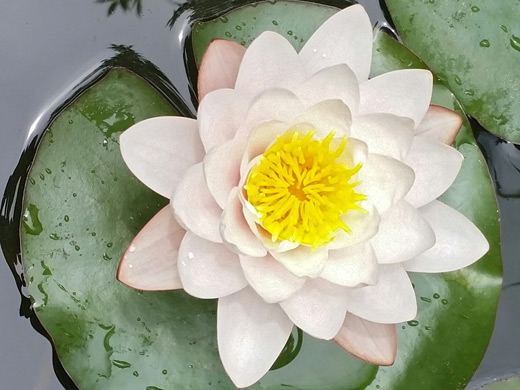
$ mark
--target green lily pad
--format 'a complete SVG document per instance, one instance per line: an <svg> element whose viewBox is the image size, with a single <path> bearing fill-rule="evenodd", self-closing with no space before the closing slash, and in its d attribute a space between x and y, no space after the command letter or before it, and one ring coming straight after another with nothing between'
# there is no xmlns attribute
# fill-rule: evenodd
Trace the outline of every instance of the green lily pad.
<svg viewBox="0 0 520 390"><path fill-rule="evenodd" d="M119 154L118 135L135 122L154 116L176 114L168 102L142 79L127 70L113 69L61 112L47 130L42 140L29 176L25 193L22 238L22 256L34 309L53 340L58 354L67 371L81 389L137 389L150 390L215 388L225 390L233 388L219 361L216 342L216 301L195 299L182 292L142 292L125 287L115 280L118 259L132 238L167 201L145 188L127 169ZM396 366L380 369L362 362L344 352L334 343L317 340L296 331L272 370L252 389L279 390L290 388L304 390L408 389L443 390L460 389L469 379L484 352L491 333L501 283L497 208L484 160L470 133L467 129L457 138L457 146L466 156L462 173L443 199L474 220L491 242L492 250L482 260L468 269L443 275L414 275L420 310L417 320L399 326L399 354ZM313 23L299 20L299 36L306 37L333 12L332 8L303 3L276 2L236 10L240 22L256 24L254 35L272 26L272 15L276 14L281 29L296 28L281 21L292 21L296 11L311 18ZM406 58L418 62L409 51L383 35L377 42L376 60L382 72L407 63ZM436 90L436 103L458 107L451 93L439 84ZM211 35L209 24L202 30L194 29L193 42L198 41L197 31ZM235 13L230 13L227 24L234 23Z"/></svg>
<svg viewBox="0 0 520 390"><path fill-rule="evenodd" d="M470 2L458 1L412 0L386 0L390 12L405 43L438 74L459 99L467 113L478 119L485 128L499 136L514 142L520 142L520 112L517 105L520 100L520 28L519 20L520 3L515 0L492 1L476 0Z"/></svg>

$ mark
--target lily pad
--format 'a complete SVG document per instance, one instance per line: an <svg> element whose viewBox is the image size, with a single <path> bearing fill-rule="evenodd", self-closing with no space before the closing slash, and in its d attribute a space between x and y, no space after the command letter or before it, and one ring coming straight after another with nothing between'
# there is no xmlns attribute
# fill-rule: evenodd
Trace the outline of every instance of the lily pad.
<svg viewBox="0 0 520 390"><path fill-rule="evenodd" d="M28 179L24 201L25 212L21 234L23 261L34 310L53 339L58 354L67 371L81 390L122 388L154 390L215 388L225 390L233 388L220 363L216 343L216 301L194 299L183 292L141 292L125 287L115 280L118 259L134 235L166 201L145 188L128 170L120 156L117 136L129 126L147 117L176 114L168 102L142 79L127 70L113 69L61 112L44 134ZM252 389L279 390L290 388L304 390L406 389L447 390L462 388L475 370L489 340L501 284L497 208L484 160L467 127L457 140L457 146L466 156L463 172L443 199L474 220L490 241L492 249L488 255L470 268L446 275L415 275L414 279L420 307L418 320L399 326L399 354L396 366L380 369L362 362L344 352L334 343L317 340L296 331L273 369ZM263 3L235 11L243 22L257 25L254 34L270 28L274 12L281 28L288 29L282 20L292 21L296 12L305 8L309 23L299 19L299 36L310 36L314 28L329 16L334 9L307 3ZM407 49L382 35L375 57L382 71L408 64L407 59L417 66L417 60ZM453 108L457 104L450 92L440 85L436 89L436 102ZM235 13L229 13L227 23L233 23ZM262 11L260 7L271 7L271 13ZM196 25L192 42L198 40ZM203 30L211 36L209 24Z"/></svg>
<svg viewBox="0 0 520 390"><path fill-rule="evenodd" d="M485 128L501 137L514 142L520 142L520 112L517 105L520 98L520 27L519 21L520 3L515 0L492 1L478 0L468 2L460 1L386 0L388 8L404 42L439 75L460 101L467 113L478 119Z"/></svg>

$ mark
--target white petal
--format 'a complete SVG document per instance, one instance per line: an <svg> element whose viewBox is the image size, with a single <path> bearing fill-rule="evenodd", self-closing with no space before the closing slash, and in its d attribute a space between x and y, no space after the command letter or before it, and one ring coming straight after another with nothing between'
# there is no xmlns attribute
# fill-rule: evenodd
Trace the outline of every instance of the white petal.
<svg viewBox="0 0 520 390"><path fill-rule="evenodd" d="M417 306L415 294L410 280L406 272L400 264L392 264L390 265L380 265L380 270L378 283L373 286L368 286L351 290L348 303L348 311L360 317L373 322L389 324L412 320L417 315Z"/></svg>
<svg viewBox="0 0 520 390"><path fill-rule="evenodd" d="M348 287L360 287L364 285L372 285L377 282L378 272L378 268L377 259L371 245L366 243L362 243L357 245L348 247L343 249L329 251L329 257L321 274L320 277L336 284Z"/></svg>
<svg viewBox="0 0 520 390"><path fill-rule="evenodd" d="M284 89L274 88L262 92L253 102L247 113L246 124L237 132L237 137L248 137L252 129L265 122L279 121L284 122L289 122L304 110L303 104L293 92Z"/></svg>
<svg viewBox="0 0 520 390"><path fill-rule="evenodd" d="M267 373L283 349L293 328L293 324L278 304L267 304L249 287L237 293L218 300L217 325L218 348L221 360L227 373L235 385L240 388L252 385Z"/></svg>
<svg viewBox="0 0 520 390"><path fill-rule="evenodd" d="M334 132L337 138L346 135L350 135L350 128L352 121L350 110L342 101L338 99L333 100L325 100L311 107L295 119L295 122L305 122L310 124L316 131L316 138L325 138L330 132Z"/></svg>
<svg viewBox="0 0 520 390"><path fill-rule="evenodd" d="M360 98L359 91L359 85L355 75L349 67L343 64L339 64L332 67L323 69L314 74L294 91L305 107L311 107L325 100L339 99L347 105L352 113L356 112L358 108Z"/></svg>
<svg viewBox="0 0 520 390"><path fill-rule="evenodd" d="M321 272L324 266L328 256L328 251L326 247L319 247L315 249L302 245L300 245L294 249L282 252L271 250L270 252L273 257L287 268L291 272L295 275L301 277L305 277L305 276L313 278L318 276Z"/></svg>
<svg viewBox="0 0 520 390"><path fill-rule="evenodd" d="M246 51L241 64L235 88L249 96L255 96L268 89L275 88L280 88L292 90L306 79L306 74L303 68L296 52L292 45L282 36L274 32L266 31L256 38Z"/></svg>
<svg viewBox="0 0 520 390"><path fill-rule="evenodd" d="M401 201L393 206L389 211L382 215L378 233L370 240L380 264L399 263L410 259L422 253L433 246L436 240L434 232L426 220L422 218L417 209L410 205L405 201Z"/></svg>
<svg viewBox="0 0 520 390"><path fill-rule="evenodd" d="M436 239L435 246L403 264L408 271L417 272L445 272L460 269L469 265L481 258L489 249L489 245L485 237L472 222L458 211L438 201L434 201L419 210L421 216L425 218L432 227L435 233Z"/></svg>
<svg viewBox="0 0 520 390"><path fill-rule="evenodd" d="M214 147L220 145L224 142L233 138L239 128L244 122L249 106L249 100L241 93L233 89L220 89L207 94L204 99L200 102L198 110L198 121L200 137L204 146L205 151L209 151Z"/></svg>
<svg viewBox="0 0 520 390"><path fill-rule="evenodd" d="M344 324L337 336L333 339L348 352L362 360L371 364L386 366L392 365L395 361L397 350L397 334L395 324L381 324L365 320L351 313L347 313Z"/></svg>
<svg viewBox="0 0 520 390"><path fill-rule="evenodd" d="M361 182L355 189L358 193L364 194L377 209L379 213L383 213L399 200L403 199L412 187L415 179L415 174L412 168L405 164L393 158L382 155L374 154L369 154L367 161L358 173L358 177Z"/></svg>
<svg viewBox="0 0 520 390"><path fill-rule="evenodd" d="M301 288L305 283L306 279L295 276L271 256L269 255L261 258L245 256L240 256L240 260L244 274L249 283L255 290L266 302L271 303L279 302L288 298Z"/></svg>
<svg viewBox="0 0 520 390"><path fill-rule="evenodd" d="M356 117L352 124L351 133L354 138L362 139L368 146L370 153L376 153L402 160L409 152L414 134L414 123L411 119L388 114L381 114L379 113L360 116Z"/></svg>
<svg viewBox="0 0 520 390"><path fill-rule="evenodd" d="M431 105L430 106L425 116L416 130L416 134L450 145L453 143L463 123L462 118L459 114L447 108L441 106Z"/></svg>
<svg viewBox="0 0 520 390"><path fill-rule="evenodd" d="M348 292L348 288L331 283L323 279L319 279L310 280L297 292L290 298L280 303L280 305L294 323L298 327L308 334L314 337L328 340L333 338L339 331L344 321L347 308Z"/></svg>
<svg viewBox="0 0 520 390"><path fill-rule="evenodd" d="M422 137L415 137L409 154L404 161L408 165L414 169L415 175L415 182L407 195L404 199L417 208L429 203L444 193L452 184L460 170L463 160L463 156L455 149L439 142Z"/></svg>
<svg viewBox="0 0 520 390"><path fill-rule="evenodd" d="M222 210L215 201L208 189L205 180L202 163L198 163L189 169L179 184L171 203L173 208L174 214L179 222L186 230L191 231L203 238L211 241L221 243L222 241L219 230L220 221Z"/></svg>
<svg viewBox="0 0 520 390"><path fill-rule="evenodd" d="M126 164L135 176L147 186L162 196L170 198L182 177L191 166L202 160L204 154L203 149L197 130L197 122L193 119L178 117L156 117L139 122L120 135L120 147L123 158Z"/></svg>
<svg viewBox="0 0 520 390"><path fill-rule="evenodd" d="M262 124L253 129L249 135L246 151L245 152L241 164L241 170L240 170L242 179L245 180L250 169L260 161L259 159L253 164L250 163L257 157L263 154L272 143L276 141L278 136L286 132L290 127L290 125L284 122L276 121L271 121Z"/></svg>
<svg viewBox="0 0 520 390"><path fill-rule="evenodd" d="M267 251L258 238L251 230L244 216L243 206L238 196L238 188L234 188L231 192L227 205L224 210L220 226L220 232L225 244L237 253L255 257L255 258L264 257L267 253Z"/></svg>
<svg viewBox="0 0 520 390"><path fill-rule="evenodd" d="M328 244L328 249L340 249L367 241L377 233L380 217L378 212L370 202L364 202L360 204L366 211L366 213L356 210L350 210L341 218L352 231L350 234L340 229L336 230L336 237L332 242Z"/></svg>
<svg viewBox="0 0 520 390"><path fill-rule="evenodd" d="M212 196L220 207L224 208L228 200L231 190L239 184L240 178L240 165L246 145L245 140L240 140L234 139L226 142L219 146L214 147L205 157L203 163L204 174L207 186Z"/></svg>
<svg viewBox="0 0 520 390"><path fill-rule="evenodd" d="M355 73L360 82L367 80L369 75L372 58L373 32L369 18L363 7L359 5L353 5L339 12L326 21L312 36L301 51L300 56L306 69L311 74L321 69L345 62Z"/></svg>
<svg viewBox="0 0 520 390"><path fill-rule="evenodd" d="M240 265L238 256L227 249L224 245L211 242L203 239L190 232L187 232L179 248L178 268L184 290L189 294L199 298L218 298L232 294L246 287L248 283L244 276Z"/></svg>
<svg viewBox="0 0 520 390"><path fill-rule="evenodd" d="M144 227L132 241L125 252L120 262L117 275L118 280L132 288L149 291L169 290L182 288L177 268L177 261L178 249L185 232L176 221L168 205L157 213Z"/></svg>
<svg viewBox="0 0 520 390"><path fill-rule="evenodd" d="M199 101L203 99L206 94L220 88L234 88L240 65L244 54L246 50L244 47L233 41L222 39L214 39L208 46L203 55L198 74L198 95Z"/></svg>
<svg viewBox="0 0 520 390"><path fill-rule="evenodd" d="M389 72L373 78L365 82L360 85L360 101L359 114L382 113L388 113L413 119L416 126L420 123L428 110L432 94L433 80L431 72L419 69L408 69Z"/></svg>

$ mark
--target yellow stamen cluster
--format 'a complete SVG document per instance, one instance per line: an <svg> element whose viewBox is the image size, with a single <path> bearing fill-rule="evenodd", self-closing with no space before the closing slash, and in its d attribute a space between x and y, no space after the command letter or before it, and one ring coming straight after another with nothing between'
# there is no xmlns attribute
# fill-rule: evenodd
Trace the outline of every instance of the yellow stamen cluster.
<svg viewBox="0 0 520 390"><path fill-rule="evenodd" d="M251 169L245 188L248 200L258 213L262 227L271 234L273 240L287 240L315 248L326 244L334 239L338 229L342 229L350 234L351 230L341 218L350 209L364 210L356 203L365 199L364 195L355 192L354 188L359 182L350 183L351 178L361 169L361 164L350 168L336 160L344 153L348 138L343 138L336 150L330 150L330 145L333 140L334 132L321 140L313 140L314 130L305 135L290 130L279 137L266 151L261 158L259 163Z"/></svg>

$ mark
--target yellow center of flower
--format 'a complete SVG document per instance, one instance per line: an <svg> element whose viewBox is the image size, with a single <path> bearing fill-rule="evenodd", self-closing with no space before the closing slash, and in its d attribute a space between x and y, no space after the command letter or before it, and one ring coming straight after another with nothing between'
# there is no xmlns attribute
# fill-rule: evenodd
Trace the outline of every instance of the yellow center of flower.
<svg viewBox="0 0 520 390"><path fill-rule="evenodd" d="M303 135L295 131L289 130L278 138L263 154L258 164L251 169L245 188L248 200L258 213L263 228L272 235L273 241L286 240L310 246L314 248L324 245L335 238L337 229L342 229L350 234L351 230L341 218L348 210L355 209L365 211L356 203L366 199L364 195L355 192L354 188L359 182L350 183L352 177L360 170L361 163L354 167L350 157L343 154L347 143L347 137L343 137L334 151L329 148L333 141L334 133L321 140L312 140L315 130Z"/></svg>

